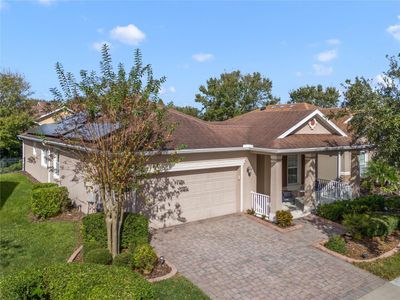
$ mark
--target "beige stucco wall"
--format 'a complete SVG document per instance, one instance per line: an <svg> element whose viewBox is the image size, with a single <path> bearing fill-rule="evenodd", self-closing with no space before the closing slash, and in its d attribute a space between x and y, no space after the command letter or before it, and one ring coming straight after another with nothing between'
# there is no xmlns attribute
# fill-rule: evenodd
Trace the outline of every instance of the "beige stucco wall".
<svg viewBox="0 0 400 300"><path fill-rule="evenodd" d="M25 171L29 173L31 175L37 180L41 182L48 182L48 171L46 167L41 166L41 155L40 151L42 147L42 145L38 143L36 143L29 141L24 141L24 151L25 167ZM36 156L33 155L33 149L34 145L36 149Z"/></svg>
<svg viewBox="0 0 400 300"><path fill-rule="evenodd" d="M317 165L318 170L317 171L317 175L318 179L333 180L337 179L337 153L325 154L320 154L322 153L318 154Z"/></svg>
<svg viewBox="0 0 400 300"><path fill-rule="evenodd" d="M325 127L317 120L317 122L316 126L312 129L311 128L308 124L306 124L296 131L294 134L331 134L331 131L330 131Z"/></svg>

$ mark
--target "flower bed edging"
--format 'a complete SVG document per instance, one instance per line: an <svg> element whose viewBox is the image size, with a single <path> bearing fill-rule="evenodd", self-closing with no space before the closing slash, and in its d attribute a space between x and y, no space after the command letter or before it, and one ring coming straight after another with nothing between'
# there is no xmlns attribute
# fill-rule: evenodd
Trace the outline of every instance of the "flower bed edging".
<svg viewBox="0 0 400 300"><path fill-rule="evenodd" d="M78 255L82 250L83 249L83 245L80 245L73 253L69 258L67 261L67 263L72 263Z"/></svg>
<svg viewBox="0 0 400 300"><path fill-rule="evenodd" d="M171 271L167 274L159 277L147 279L148 281L152 283L162 281L170 278L176 275L177 271L176 267L168 261L166 259L165 262L171 269Z"/></svg>
<svg viewBox="0 0 400 300"><path fill-rule="evenodd" d="M266 220L263 220L258 217L251 215L247 214L243 214L247 217L259 223L277 231L281 233L286 233L303 228L304 224L297 224L284 228L278 226Z"/></svg>
<svg viewBox="0 0 400 300"><path fill-rule="evenodd" d="M314 248L315 247L320 250L338 258L350 263L371 262L372 262L379 259L385 258L391 256L396 253L400 250L400 243L393 249L389 251L384 253L379 256L368 259L357 259L351 258L331 250L325 247L324 244L328 242L328 240L322 240L314 244Z"/></svg>

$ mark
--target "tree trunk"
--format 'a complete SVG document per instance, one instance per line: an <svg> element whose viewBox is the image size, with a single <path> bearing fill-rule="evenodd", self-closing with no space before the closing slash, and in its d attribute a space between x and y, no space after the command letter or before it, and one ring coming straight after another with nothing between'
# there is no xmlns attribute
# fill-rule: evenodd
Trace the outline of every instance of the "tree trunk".
<svg viewBox="0 0 400 300"><path fill-rule="evenodd" d="M111 254L112 252L112 219L109 215L106 215L105 219L107 231L107 240L108 250L109 250Z"/></svg>

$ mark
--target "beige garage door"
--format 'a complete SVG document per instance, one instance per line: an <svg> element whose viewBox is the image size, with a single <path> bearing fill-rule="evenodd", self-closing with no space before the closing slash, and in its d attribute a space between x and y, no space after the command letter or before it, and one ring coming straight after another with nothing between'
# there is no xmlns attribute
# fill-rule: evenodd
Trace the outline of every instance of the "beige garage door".
<svg viewBox="0 0 400 300"><path fill-rule="evenodd" d="M235 213L239 211L240 205L239 188L240 184L239 171L237 167L233 168L225 168L191 171L171 173L169 177L175 180L181 180L183 188L182 191L176 199L176 203L178 203L181 209L181 216L187 222Z"/></svg>

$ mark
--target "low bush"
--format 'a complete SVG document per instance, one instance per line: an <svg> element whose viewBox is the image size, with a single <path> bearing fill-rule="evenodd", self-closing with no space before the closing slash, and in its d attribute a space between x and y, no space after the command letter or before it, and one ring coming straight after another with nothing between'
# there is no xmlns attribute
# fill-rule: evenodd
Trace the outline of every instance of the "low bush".
<svg viewBox="0 0 400 300"><path fill-rule="evenodd" d="M129 248L131 244L133 249L138 246L149 242L148 219L144 216L139 214L125 213L121 230L121 248ZM84 217L82 223L82 230L83 240L86 242L94 241L99 243L106 247L107 243L107 231L104 217L104 213L100 212L100 213L89 214Z"/></svg>
<svg viewBox="0 0 400 300"><path fill-rule="evenodd" d="M384 203L384 207L385 211L386 211L394 213L400 213L400 196L396 196L394 197L390 197L392 198L385 199Z"/></svg>
<svg viewBox="0 0 400 300"><path fill-rule="evenodd" d="M112 256L108 249L102 248L97 248L99 249L94 249L90 251L85 255L84 262L87 263L92 263L106 265L111 264L112 260Z"/></svg>
<svg viewBox="0 0 400 300"><path fill-rule="evenodd" d="M112 264L116 266L133 268L133 254L130 252L124 252L119 254L113 259L113 260Z"/></svg>
<svg viewBox="0 0 400 300"><path fill-rule="evenodd" d="M247 211L247 214L251 215L255 215L255 210L253 209L247 209L246 213Z"/></svg>
<svg viewBox="0 0 400 300"><path fill-rule="evenodd" d="M37 217L46 219L47 218L55 216L61 213L69 204L68 191L66 187L60 187L53 187L37 188L32 191L32 196L31 209L33 214Z"/></svg>
<svg viewBox="0 0 400 300"><path fill-rule="evenodd" d="M157 256L152 246L148 244L144 244L137 247L134 254L133 255L133 264L134 268L138 269L141 273L146 274L150 274L154 268L155 265L157 261Z"/></svg>
<svg viewBox="0 0 400 300"><path fill-rule="evenodd" d="M399 216L381 215L355 214L350 214L344 216L343 224L348 232L356 239L379 237L387 236L393 233L397 228L399 224Z"/></svg>
<svg viewBox="0 0 400 300"><path fill-rule="evenodd" d="M338 253L345 254L347 250L346 248L346 244L342 237L341 237L338 235L334 235L330 237L328 241L324 246L329 249Z"/></svg>
<svg viewBox="0 0 400 300"><path fill-rule="evenodd" d="M138 274L128 269L111 266L107 266L92 264L59 264L40 269L30 269L0 279L0 298L12 300L15 299L115 299L116 295L121 299L155 299L155 294L154 287L142 277Z"/></svg>
<svg viewBox="0 0 400 300"><path fill-rule="evenodd" d="M276 212L276 222L278 226L283 227L287 227L291 225L292 225L293 216L292 215L290 211L280 210Z"/></svg>
<svg viewBox="0 0 400 300"><path fill-rule="evenodd" d="M55 183L36 183L32 185L32 191L38 189L45 188L49 188L58 187L59 185Z"/></svg>
<svg viewBox="0 0 400 300"><path fill-rule="evenodd" d="M104 249L108 246L103 244L95 241L90 241L88 242L84 242L83 245L83 257L84 261L86 260L87 256L87 254L93 250L98 249Z"/></svg>

